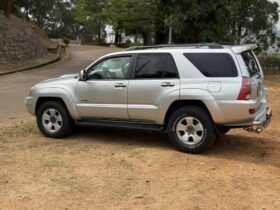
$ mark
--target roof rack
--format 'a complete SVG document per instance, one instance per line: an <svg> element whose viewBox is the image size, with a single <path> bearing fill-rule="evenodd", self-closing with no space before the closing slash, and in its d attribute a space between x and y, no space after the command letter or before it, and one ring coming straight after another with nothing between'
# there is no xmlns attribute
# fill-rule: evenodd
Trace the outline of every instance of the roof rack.
<svg viewBox="0 0 280 210"><path fill-rule="evenodd" d="M194 47L198 48L203 47L207 47L211 49L221 49L225 48L221 45L223 44L215 43L196 43L194 44L164 44L160 45L142 46L136 46L130 47L124 50L127 51L141 50L150 49L168 48L185 47Z"/></svg>

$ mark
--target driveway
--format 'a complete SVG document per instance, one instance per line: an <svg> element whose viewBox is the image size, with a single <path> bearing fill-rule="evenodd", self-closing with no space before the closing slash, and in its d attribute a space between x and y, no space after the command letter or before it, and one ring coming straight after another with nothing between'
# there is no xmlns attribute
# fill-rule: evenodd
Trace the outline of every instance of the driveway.
<svg viewBox="0 0 280 210"><path fill-rule="evenodd" d="M32 70L8 75L0 77L0 126L9 125L14 122L27 119L31 117L27 112L25 107L24 100L30 89L32 85L42 80L59 76L65 74L77 73L99 57L105 54L118 50L117 48L113 48L96 46L78 46L72 45L70 48L72 55L71 60L50 65Z"/></svg>

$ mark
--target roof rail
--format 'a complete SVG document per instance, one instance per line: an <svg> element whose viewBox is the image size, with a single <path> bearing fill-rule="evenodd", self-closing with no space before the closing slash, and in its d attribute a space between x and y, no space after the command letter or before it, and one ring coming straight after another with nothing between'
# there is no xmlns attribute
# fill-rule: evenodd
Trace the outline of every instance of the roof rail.
<svg viewBox="0 0 280 210"><path fill-rule="evenodd" d="M203 47L207 47L211 49L221 49L225 48L220 44L216 43L197 43L193 44L165 44L159 45L141 46L136 46L130 47L124 50L127 51L141 50L150 49L169 48L182 47L194 47L198 48Z"/></svg>

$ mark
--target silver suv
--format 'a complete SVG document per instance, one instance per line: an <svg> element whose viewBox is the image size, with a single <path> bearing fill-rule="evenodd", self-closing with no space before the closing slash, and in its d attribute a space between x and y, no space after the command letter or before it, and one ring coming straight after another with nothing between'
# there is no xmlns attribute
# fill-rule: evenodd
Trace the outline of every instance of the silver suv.
<svg viewBox="0 0 280 210"><path fill-rule="evenodd" d="M272 110L267 105L267 92L263 86L263 73L257 58L253 52L257 45L223 45L213 44L177 45L166 45L135 47L119 52L106 55L100 58L78 74L63 76L41 82L32 87L26 101L27 110L37 117L37 123L41 132L48 137L57 138L62 138L70 133L74 125L105 126L110 126L140 129L162 130L167 131L170 139L179 150L191 153L198 153L206 150L213 144L217 136L221 136L233 128L244 128L245 130L259 133L268 126L272 115Z"/></svg>

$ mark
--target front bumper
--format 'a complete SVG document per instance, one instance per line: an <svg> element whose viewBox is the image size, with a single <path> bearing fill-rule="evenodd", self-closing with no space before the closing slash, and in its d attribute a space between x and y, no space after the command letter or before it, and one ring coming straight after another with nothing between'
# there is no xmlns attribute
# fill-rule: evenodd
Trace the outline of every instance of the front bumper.
<svg viewBox="0 0 280 210"><path fill-rule="evenodd" d="M263 113L256 118L250 126L244 128L246 131L251 132L261 133L264 129L268 127L271 122L272 114L272 109L269 107L267 107Z"/></svg>
<svg viewBox="0 0 280 210"><path fill-rule="evenodd" d="M37 98L29 96L25 98L25 103L27 110L30 114L35 115L35 110L37 99Z"/></svg>

